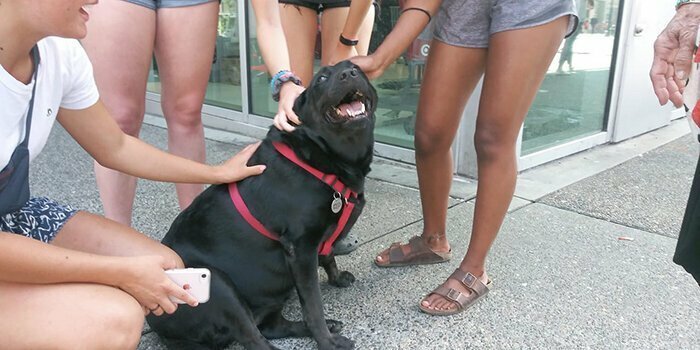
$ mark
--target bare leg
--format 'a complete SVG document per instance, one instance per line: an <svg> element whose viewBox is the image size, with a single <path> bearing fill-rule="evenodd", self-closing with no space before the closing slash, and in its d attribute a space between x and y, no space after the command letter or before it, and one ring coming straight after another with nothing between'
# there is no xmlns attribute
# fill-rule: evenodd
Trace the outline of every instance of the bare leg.
<svg viewBox="0 0 700 350"><path fill-rule="evenodd" d="M3 341L3 348L14 349L135 349L139 343L144 320L144 311L136 300L126 293L116 288L94 284L58 284L48 285L20 284L0 282L0 309L4 315L0 319L0 337Z"/></svg>
<svg viewBox="0 0 700 350"><path fill-rule="evenodd" d="M482 74L486 56L486 49L456 47L434 40L432 45L420 94L417 115L415 140L416 150L416 159L424 223L422 237L432 250L446 253L450 248L445 235L445 228L449 194L453 172L451 146L465 105ZM384 250L377 258L377 263L388 261L388 250ZM409 252L410 246L401 246L405 253Z"/></svg>
<svg viewBox="0 0 700 350"><path fill-rule="evenodd" d="M279 4L280 15L285 36L289 52L290 62L292 71L300 78L304 86L308 86L313 75L314 52L316 42L318 19L316 11L310 9L302 6L298 6L287 4Z"/></svg>
<svg viewBox="0 0 700 350"><path fill-rule="evenodd" d="M168 150L173 154L200 162L206 162L204 136L201 112L211 68L216 38L219 6L218 2L209 2L201 5L173 8L164 8L157 11L155 53L162 85L162 105L168 128ZM186 208L203 189L201 184L176 184L179 203L182 209Z"/></svg>
<svg viewBox="0 0 700 350"><path fill-rule="evenodd" d="M102 99L110 113L125 133L134 136L139 134L145 111L146 81L151 61L155 31L155 12L144 7L122 1L104 1L92 7L90 11L91 19L88 23L88 35L82 42L93 65L95 77ZM131 226L133 202L135 194L136 178L103 167L95 162L95 175L106 217L126 225Z"/></svg>
<svg viewBox="0 0 700 350"><path fill-rule="evenodd" d="M95 284L73 283L44 285L0 282L0 309L5 317L0 317L0 338L4 340L3 346L12 349L41 349L48 348L79 349L135 349L139 342L143 326L145 310L133 297L117 288ZM182 261L172 250L126 226L102 217L84 212L79 212L68 221L51 244L65 248L98 254L123 256L132 255L160 255L177 262L182 268Z"/></svg>
<svg viewBox="0 0 700 350"><path fill-rule="evenodd" d="M475 136L479 179L472 233L467 253L459 268L478 276L485 283L488 279L484 268L486 256L499 230L511 201L515 186L517 174L517 162L515 152L515 147L520 127L543 79L547 69L564 37L569 17L565 16L544 25L526 29L509 31L494 34L490 40L483 90L481 98ZM432 294L422 302L423 306L435 309L448 310L456 308L455 304L436 294ZM444 284L465 294L470 294L459 282L449 279ZM518 60L513 59L512 52L518 52Z"/></svg>
<svg viewBox="0 0 700 350"><path fill-rule="evenodd" d="M321 17L322 47L322 57L321 66L328 65L328 61L333 50L337 44L349 12L349 7L339 7L324 10ZM359 33L359 42L356 48L359 55L366 55L368 51L370 41L374 22L374 6L372 6L362 23Z"/></svg>

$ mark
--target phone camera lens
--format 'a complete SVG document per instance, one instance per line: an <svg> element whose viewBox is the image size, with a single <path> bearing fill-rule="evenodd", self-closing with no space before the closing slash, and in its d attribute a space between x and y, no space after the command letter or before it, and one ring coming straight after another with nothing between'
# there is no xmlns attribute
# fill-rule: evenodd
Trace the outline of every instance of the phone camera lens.
<svg viewBox="0 0 700 350"><path fill-rule="evenodd" d="M207 275L206 274L202 274L201 277L202 278L207 278Z"/></svg>

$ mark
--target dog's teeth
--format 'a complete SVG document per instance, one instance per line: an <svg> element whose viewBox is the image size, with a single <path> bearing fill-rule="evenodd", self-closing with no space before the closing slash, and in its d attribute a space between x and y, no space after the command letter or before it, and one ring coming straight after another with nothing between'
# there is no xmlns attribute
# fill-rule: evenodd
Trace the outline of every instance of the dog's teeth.
<svg viewBox="0 0 700 350"><path fill-rule="evenodd" d="M347 114L354 117L354 115L350 109L346 109Z"/></svg>
<svg viewBox="0 0 700 350"><path fill-rule="evenodd" d="M361 113L365 113L366 109L365 105L364 104L363 102L361 105Z"/></svg>

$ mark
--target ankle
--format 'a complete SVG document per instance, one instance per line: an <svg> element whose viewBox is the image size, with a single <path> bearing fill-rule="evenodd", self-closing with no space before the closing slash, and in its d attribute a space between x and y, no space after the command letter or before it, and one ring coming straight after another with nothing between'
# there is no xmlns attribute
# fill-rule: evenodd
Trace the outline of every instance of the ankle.
<svg viewBox="0 0 700 350"><path fill-rule="evenodd" d="M442 233L423 233L421 237L426 245L427 244L430 248L434 249L439 248L449 248L449 244L447 240L446 234Z"/></svg>
<svg viewBox="0 0 700 350"><path fill-rule="evenodd" d="M478 278L483 281L488 279L488 276L483 265L470 265L462 264L461 266L460 264L460 269L465 272L468 272L472 274Z"/></svg>

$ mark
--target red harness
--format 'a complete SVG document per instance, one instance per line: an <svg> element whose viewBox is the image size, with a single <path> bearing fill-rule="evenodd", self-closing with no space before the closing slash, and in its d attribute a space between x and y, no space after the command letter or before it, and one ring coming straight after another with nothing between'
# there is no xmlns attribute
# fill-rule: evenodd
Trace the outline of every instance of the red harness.
<svg viewBox="0 0 700 350"><path fill-rule="evenodd" d="M299 158L289 146L280 142L274 142L273 145L277 151L288 159L331 187L334 191L334 200L342 200L342 210L337 227L331 236L320 244L319 249L319 255L328 255L332 250L332 246L344 229L355 206L349 199L352 197L357 198L357 193L353 191L341 182L336 175L330 174L326 174L314 168ZM273 240L279 241L279 235L270 231L251 214L241 196L236 183L229 183L229 193L234 205L239 212L248 223L252 227L261 234Z"/></svg>

